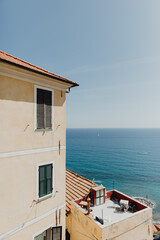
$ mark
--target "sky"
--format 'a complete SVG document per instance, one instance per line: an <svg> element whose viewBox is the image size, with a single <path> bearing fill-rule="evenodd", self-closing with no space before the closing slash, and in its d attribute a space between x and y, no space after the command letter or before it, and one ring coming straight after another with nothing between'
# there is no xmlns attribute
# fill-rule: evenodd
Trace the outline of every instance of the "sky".
<svg viewBox="0 0 160 240"><path fill-rule="evenodd" d="M0 0L0 49L6 52L52 72L68 78L79 83L79 87L73 88L67 96L67 128L160 128L160 13L160 0L44 0Z"/></svg>

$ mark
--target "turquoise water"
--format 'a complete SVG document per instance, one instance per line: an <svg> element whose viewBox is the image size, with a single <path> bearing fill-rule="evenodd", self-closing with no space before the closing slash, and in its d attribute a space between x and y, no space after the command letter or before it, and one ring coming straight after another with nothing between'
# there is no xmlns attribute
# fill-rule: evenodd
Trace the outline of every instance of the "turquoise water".
<svg viewBox="0 0 160 240"><path fill-rule="evenodd" d="M109 190L114 188L122 192L131 196L137 196L149 198L156 203L156 207L153 211L153 217L155 221L160 221L160 129L67 129L67 168L85 177L95 181L98 184L102 184Z"/></svg>

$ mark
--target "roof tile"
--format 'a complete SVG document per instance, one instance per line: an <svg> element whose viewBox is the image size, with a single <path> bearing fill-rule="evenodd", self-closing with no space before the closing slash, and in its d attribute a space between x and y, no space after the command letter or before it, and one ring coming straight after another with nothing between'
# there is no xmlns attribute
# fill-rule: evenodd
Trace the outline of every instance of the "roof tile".
<svg viewBox="0 0 160 240"><path fill-rule="evenodd" d="M71 202L72 200L76 200L76 199L85 197L89 192L90 190L93 186L97 186L97 184L92 181L77 174L67 169L66 170L66 211L68 211L70 210Z"/></svg>

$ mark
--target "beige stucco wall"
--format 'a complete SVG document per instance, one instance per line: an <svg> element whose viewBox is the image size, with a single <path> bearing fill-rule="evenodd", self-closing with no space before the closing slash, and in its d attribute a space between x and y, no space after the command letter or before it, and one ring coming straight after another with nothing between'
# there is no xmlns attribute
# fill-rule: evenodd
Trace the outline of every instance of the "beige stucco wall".
<svg viewBox="0 0 160 240"><path fill-rule="evenodd" d="M3 159L1 159L0 178L0 192L2 193L0 199L0 205L1 207L0 216L3 220L0 224L0 235L20 225L31 220L40 216L65 203L64 192L65 175L64 177L65 165L61 163L63 163L65 158L65 150L61 150L61 155L55 151L51 152L34 154ZM37 198L37 168L39 164L52 161L54 164L54 195L50 198L43 200L39 202L36 202Z"/></svg>
<svg viewBox="0 0 160 240"><path fill-rule="evenodd" d="M7 238L7 240L22 240L24 239L29 240L33 240L34 238L35 233L36 235L40 234L40 229L43 230L47 229L51 226L50 224L54 222L56 217L56 215L55 213L51 215L40 221L36 223L32 224L32 226L27 227L23 229L15 234ZM65 225L64 218L63 218L60 225L63 226ZM63 229L63 240L65 239L64 234L65 234L64 230L66 229ZM62 211L62 215L64 216L65 210L64 208Z"/></svg>
<svg viewBox="0 0 160 240"><path fill-rule="evenodd" d="M41 216L55 208L65 204L65 162L66 150L61 148L61 152L57 150L40 153L33 153L31 154L0 158L0 227L0 236L32 220ZM65 95L65 91L54 89L54 131L42 132L34 132L34 84L29 82L18 80L11 77L0 76L0 154L4 153L28 150L48 148L51 147L58 147L60 142L61 146L66 146L66 129L65 116L66 112ZM37 169L39 164L47 163L50 162L54 162L54 194L49 198L39 202L37 201ZM31 236L47 226L51 225L56 226L55 212L54 213L46 217L16 233L5 239L23 239L25 240L32 239ZM57 224L63 227L63 240L65 239L65 212L63 207L61 214L61 222ZM44 84L40 86L46 87Z"/></svg>
<svg viewBox="0 0 160 240"><path fill-rule="evenodd" d="M65 128L66 130L65 111L65 93L64 91L61 98L61 90L54 90L54 134L51 132L34 132L34 84L27 82L10 78L4 76L0 76L0 114L1 118L0 131L1 135L0 140L0 152L8 152L32 149L37 148L54 147L58 146L60 140L61 142L61 146L66 146Z"/></svg>
<svg viewBox="0 0 160 240"><path fill-rule="evenodd" d="M100 227L97 223L90 219L88 216L84 215L77 204L73 203L71 205L71 210L70 214L66 217L66 223L67 229L70 234L71 238L71 240L81 240L81 239L85 240L89 239L88 236L92 239L103 240L151 240L153 239L152 232L152 210L148 208L144 210L140 211L136 213L132 216L106 227L104 226ZM87 235L86 237L83 235Z"/></svg>

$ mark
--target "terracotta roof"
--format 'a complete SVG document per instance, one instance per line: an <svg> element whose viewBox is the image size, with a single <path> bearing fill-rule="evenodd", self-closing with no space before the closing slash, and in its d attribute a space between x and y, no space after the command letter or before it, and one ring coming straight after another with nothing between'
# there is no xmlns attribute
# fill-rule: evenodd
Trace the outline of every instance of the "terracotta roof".
<svg viewBox="0 0 160 240"><path fill-rule="evenodd" d="M90 190L93 186L97 186L97 184L92 181L77 174L67 169L66 170L66 210L69 211L70 209L71 201L76 199L85 197L89 192Z"/></svg>
<svg viewBox="0 0 160 240"><path fill-rule="evenodd" d="M159 232L160 230L160 224L157 224L153 223L153 231L155 232Z"/></svg>
<svg viewBox="0 0 160 240"><path fill-rule="evenodd" d="M41 68L31 64L25 61L13 56L2 51L0 51L0 60L17 66L23 68L24 68L31 71L45 75L67 83L72 84L72 87L77 86L79 85L77 83L72 81L68 79L55 74Z"/></svg>

